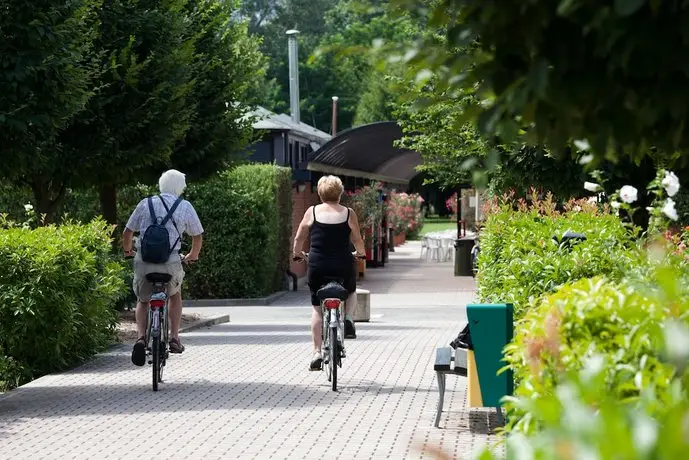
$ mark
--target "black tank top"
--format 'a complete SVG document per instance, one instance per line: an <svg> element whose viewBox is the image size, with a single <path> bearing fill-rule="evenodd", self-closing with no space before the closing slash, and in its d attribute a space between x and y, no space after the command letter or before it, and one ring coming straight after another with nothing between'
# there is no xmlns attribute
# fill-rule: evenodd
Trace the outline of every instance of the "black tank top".
<svg viewBox="0 0 689 460"><path fill-rule="evenodd" d="M323 264L336 263L342 263L352 258L350 242L350 238L351 230L349 226L349 216L350 210L348 208L346 221L339 223L331 224L321 223L316 220L315 205L313 208L313 222L310 229L310 239L309 264L314 266Z"/></svg>

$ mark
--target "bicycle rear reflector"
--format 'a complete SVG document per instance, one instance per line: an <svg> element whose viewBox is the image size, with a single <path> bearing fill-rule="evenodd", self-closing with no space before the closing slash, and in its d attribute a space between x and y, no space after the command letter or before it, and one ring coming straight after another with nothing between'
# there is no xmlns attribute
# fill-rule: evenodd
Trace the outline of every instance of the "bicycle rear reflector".
<svg viewBox="0 0 689 460"><path fill-rule="evenodd" d="M161 308L164 306L165 302L164 300L151 300L150 302L150 306L153 308Z"/></svg>
<svg viewBox="0 0 689 460"><path fill-rule="evenodd" d="M336 309L340 307L341 301L338 299L326 299L324 302L324 307L327 309Z"/></svg>

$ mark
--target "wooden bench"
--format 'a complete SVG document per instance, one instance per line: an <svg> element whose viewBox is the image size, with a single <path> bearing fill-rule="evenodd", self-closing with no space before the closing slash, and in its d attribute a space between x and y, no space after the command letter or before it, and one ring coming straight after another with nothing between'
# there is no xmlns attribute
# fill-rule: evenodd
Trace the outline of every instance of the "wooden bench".
<svg viewBox="0 0 689 460"><path fill-rule="evenodd" d="M437 377L439 393L439 398L434 426L438 429L444 403L444 398L446 386L446 375L451 374L465 377L476 378L475 363L469 357L472 353L462 348L454 349L450 347L440 347L436 349L436 356L434 368ZM501 407L497 407L496 412L498 417L499 423L504 424L504 420ZM472 376L468 376L470 367L473 369ZM468 387L467 393L470 392Z"/></svg>
<svg viewBox="0 0 689 460"><path fill-rule="evenodd" d="M457 349L457 353L452 347L442 347L436 349L436 356L434 368L437 377L439 393L439 400L437 408L437 412L434 426L438 428L443 407L446 384L446 375L451 374L467 377L467 367L466 350L461 349Z"/></svg>

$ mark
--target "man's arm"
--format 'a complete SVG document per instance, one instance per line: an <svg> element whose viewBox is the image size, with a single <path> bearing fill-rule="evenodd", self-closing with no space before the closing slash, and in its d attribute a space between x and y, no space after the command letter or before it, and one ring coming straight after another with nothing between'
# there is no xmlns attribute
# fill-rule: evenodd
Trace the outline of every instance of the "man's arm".
<svg viewBox="0 0 689 460"><path fill-rule="evenodd" d="M185 262L193 262L199 259L200 252L202 245L203 240L203 236L204 235L200 234L192 237L192 247L189 253L185 257Z"/></svg>
<svg viewBox="0 0 689 460"><path fill-rule="evenodd" d="M191 235L192 239L192 246L190 252L185 256L184 261L187 263L194 262L199 259L200 253L202 247L204 230L194 206L187 202L190 210L185 233Z"/></svg>
<svg viewBox="0 0 689 460"><path fill-rule="evenodd" d="M122 237L122 245L124 252L125 256L129 257L133 255L133 237L134 233L130 228L125 228Z"/></svg>

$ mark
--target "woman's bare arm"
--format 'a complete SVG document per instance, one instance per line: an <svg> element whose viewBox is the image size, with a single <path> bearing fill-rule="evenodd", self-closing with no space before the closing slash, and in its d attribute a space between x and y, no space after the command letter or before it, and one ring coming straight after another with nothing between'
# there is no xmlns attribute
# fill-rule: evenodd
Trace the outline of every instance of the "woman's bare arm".
<svg viewBox="0 0 689 460"><path fill-rule="evenodd" d="M306 211L301 222L300 223L295 236L293 244L293 248L292 252L295 257L300 255L303 250L305 242L308 236L309 230L312 223L312 219L313 207L309 207Z"/></svg>
<svg viewBox="0 0 689 460"><path fill-rule="evenodd" d="M363 256L365 253L365 247L363 239L361 235L361 231L356 213L350 209L349 224L351 231L351 240L355 247L357 254Z"/></svg>

